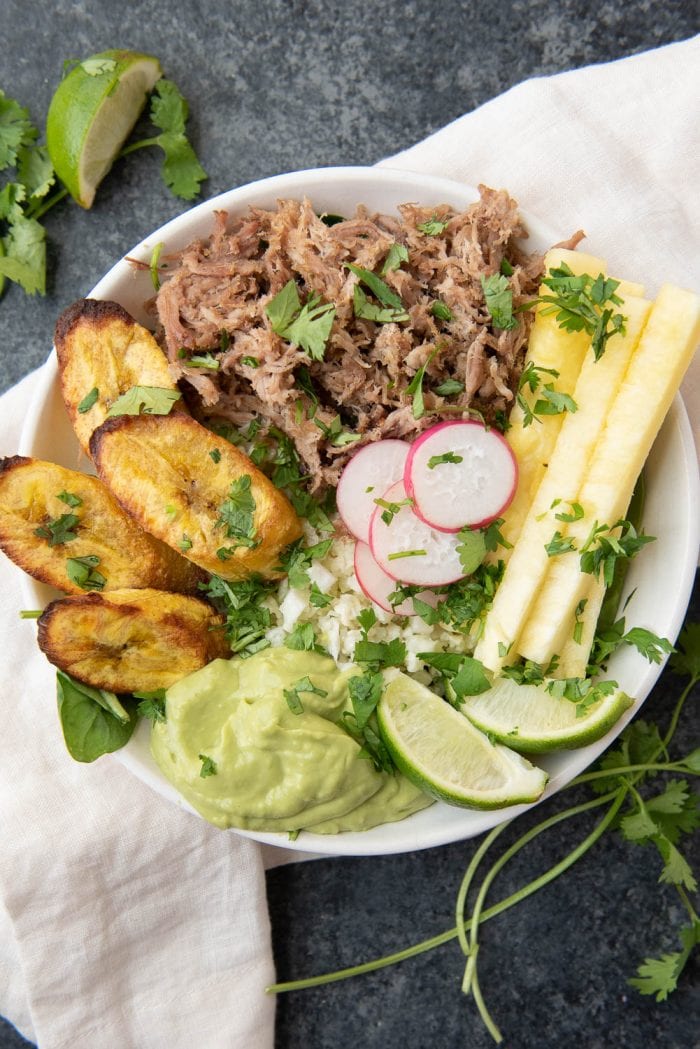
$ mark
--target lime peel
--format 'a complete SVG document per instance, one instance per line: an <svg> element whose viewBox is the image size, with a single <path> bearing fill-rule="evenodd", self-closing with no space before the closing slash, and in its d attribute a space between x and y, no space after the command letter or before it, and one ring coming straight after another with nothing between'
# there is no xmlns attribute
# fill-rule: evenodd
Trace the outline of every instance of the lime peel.
<svg viewBox="0 0 700 1049"><path fill-rule="evenodd" d="M573 749L589 744L601 738L633 703L633 699L619 689L605 696L588 709L584 716L577 716L576 702L550 694L545 685L524 685L505 678L498 678L491 689L476 696L468 697L459 709L474 726L515 750L527 753L541 753L559 749Z"/></svg>
<svg viewBox="0 0 700 1049"><path fill-rule="evenodd" d="M386 674L387 684L377 708L378 723L384 741L400 771L414 784L432 796L453 805L483 809L494 809L516 804L533 802L541 796L548 778L546 773L506 746L495 744L457 711L426 687L402 673Z"/></svg>
<svg viewBox="0 0 700 1049"><path fill-rule="evenodd" d="M47 145L51 161L57 174L77 203L86 208L92 205L97 187L109 170L142 111L149 93L163 73L158 59L150 55L124 50L110 50L93 56L75 66L61 82L53 96L48 112L46 129Z"/></svg>

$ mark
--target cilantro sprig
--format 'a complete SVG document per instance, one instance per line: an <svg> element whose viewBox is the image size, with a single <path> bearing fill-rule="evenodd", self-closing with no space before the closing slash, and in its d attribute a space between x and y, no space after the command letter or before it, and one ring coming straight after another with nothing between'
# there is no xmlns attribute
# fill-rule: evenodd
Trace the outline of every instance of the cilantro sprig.
<svg viewBox="0 0 700 1049"><path fill-rule="evenodd" d="M46 232L40 221L49 210L68 195L68 190L58 183L46 146L38 142L40 135L26 108L0 90L0 171L9 171L10 175L0 187L0 296L7 279L19 284L27 295L45 294L47 261ZM152 90L149 119L160 130L157 135L127 144L119 155L123 157L141 148L155 146L163 151L162 177L165 184L173 194L187 200L193 199L200 193L200 184L207 177L186 134L188 106L174 82L161 78ZM115 64L111 59L88 59L80 64L91 77L110 74ZM150 272L157 283L157 259Z"/></svg>
<svg viewBox="0 0 700 1049"><path fill-rule="evenodd" d="M486 836L476 850L463 879L457 898L456 923L452 928L391 955L335 972L274 984L267 990L279 993L316 986L381 969L457 939L467 961L462 988L465 994L472 995L482 1020L496 1042L503 1038L489 1011L477 976L480 926L551 883L586 855L604 835L617 827L630 847L655 847L661 863L660 885L675 889L689 919L678 931L680 949L644 960L628 983L642 994L655 996L661 1002L676 989L691 955L700 942L700 920L690 895L696 891L696 877L681 847L682 839L700 826L699 796L689 788L689 778L700 774L700 748L674 759L668 755L683 707L700 678L700 624L689 624L682 633L670 666L689 679L676 704L667 730L663 735L657 726L634 720L623 732L615 749L608 752L595 768L579 776L560 791L589 787L594 793L566 809L558 809L522 834L493 862L475 893L475 903L469 911L469 900L481 865L498 838L512 827L512 821L498 825ZM543 833L567 820L579 819L598 809L604 813L574 848L547 870L502 899L487 906L487 895L494 879L506 864ZM659 788L654 778L660 773L667 777Z"/></svg>
<svg viewBox="0 0 700 1049"><path fill-rule="evenodd" d="M527 310L541 304L543 315L554 315L559 327L570 333L585 331L590 337L595 360L599 360L605 351L608 341L616 334L625 334L625 317L613 308L622 305L622 300L616 293L620 282L599 274L594 278L589 274L576 275L566 263L562 263L557 267L552 267L542 279L542 283L552 293L540 295L519 307L518 310Z"/></svg>
<svg viewBox="0 0 700 1049"><path fill-rule="evenodd" d="M312 293L303 305L295 281L291 279L266 305L265 310L273 331L294 346L299 346L314 360L323 360L336 311L335 306L331 303L323 303L318 293Z"/></svg>

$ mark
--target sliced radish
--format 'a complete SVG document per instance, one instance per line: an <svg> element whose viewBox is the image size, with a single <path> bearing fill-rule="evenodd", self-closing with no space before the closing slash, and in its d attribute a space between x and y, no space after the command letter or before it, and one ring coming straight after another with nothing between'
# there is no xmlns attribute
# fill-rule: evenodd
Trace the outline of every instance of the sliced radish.
<svg viewBox="0 0 700 1049"><path fill-rule="evenodd" d="M366 445L355 454L346 465L339 479L336 496L337 509L348 530L362 542L369 544L369 521L376 507L374 500L382 495L395 481L402 478L410 447L408 443L399 440L387 439Z"/></svg>
<svg viewBox="0 0 700 1049"><path fill-rule="evenodd" d="M382 496L383 502L395 504L399 507L388 525L382 518L383 508L378 506L372 516L370 527L370 546L373 557L381 568L394 579L406 583L424 586L442 586L463 578L465 574L457 550L460 541L457 535L434 529L414 513L410 505L399 505L408 501L403 482L399 481L390 487Z"/></svg>
<svg viewBox="0 0 700 1049"><path fill-rule="evenodd" d="M465 526L476 528L484 526L502 514L513 499L517 486L518 472L516 459L508 443L499 432L473 420L455 420L442 422L424 432L411 446L404 470L404 483L409 496L413 500L415 513L430 526L444 532L456 532Z"/></svg>
<svg viewBox="0 0 700 1049"><path fill-rule="evenodd" d="M354 570L359 585L365 595L383 610L403 616L416 615L411 596L394 607L387 598L397 589L397 580L389 575L377 564L368 545L359 541L355 544L354 561ZM434 608L437 603L438 597L432 590L425 590L416 595L420 600Z"/></svg>

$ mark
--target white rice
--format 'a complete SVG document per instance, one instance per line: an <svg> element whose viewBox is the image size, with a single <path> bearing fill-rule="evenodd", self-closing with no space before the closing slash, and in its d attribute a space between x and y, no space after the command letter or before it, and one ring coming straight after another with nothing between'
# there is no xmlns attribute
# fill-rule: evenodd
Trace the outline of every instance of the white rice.
<svg viewBox="0 0 700 1049"><path fill-rule="evenodd" d="M354 571L354 540L343 537L335 537L326 558L313 562L307 573L311 581L316 584L321 592L332 597L332 603L320 609L310 603L310 587L291 588L286 577L281 581L276 596L269 596L265 602L277 624L265 634L272 646L281 646L292 631L300 624L309 623L313 626L318 643L325 648L341 668L352 663L355 645L363 636L358 620L359 613L370 608L374 610L377 621L368 634L371 641L384 642L399 638L404 642L407 655L404 669L424 683L429 684L433 676L418 657L419 652L467 652L474 647L470 638L442 624L428 625L418 616L400 616L386 612L369 600L361 590ZM317 532L305 521L305 545L312 546L328 537Z"/></svg>

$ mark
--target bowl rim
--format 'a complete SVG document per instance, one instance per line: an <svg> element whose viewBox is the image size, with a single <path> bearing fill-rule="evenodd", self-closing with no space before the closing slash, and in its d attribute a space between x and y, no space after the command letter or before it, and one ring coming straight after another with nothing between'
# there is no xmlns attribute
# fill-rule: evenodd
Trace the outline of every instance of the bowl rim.
<svg viewBox="0 0 700 1049"><path fill-rule="evenodd" d="M204 218L211 224L214 211L245 207L261 197L292 195L301 196L300 184L312 194L316 185L343 184L351 190L357 189L357 204L369 185L380 185L398 194L402 187L420 187L439 203L461 198L463 205L478 198L478 189L443 177L387 167L338 166L307 169L270 176L221 193L190 208L150 233L116 262L86 296L93 298L114 298L114 286L134 279L135 271L128 258L149 262L152 246L162 240L177 248L192 239L190 228L201 225ZM592 745L567 752L566 767L552 777L538 802L487 812L456 810L464 819L455 819L443 827L439 820L428 827L422 825L416 841L410 823L422 814L364 831L322 836L304 831L294 842L284 833L231 829L234 833L260 842L298 852L332 855L374 855L398 853L433 847L475 836L545 801L560 790L602 753L636 714L662 672L665 659L659 664L645 664L635 688L635 703L606 736ZM700 544L700 482L692 430L682 399L678 393L661 429L662 440L671 442L682 462L688 499L688 514L684 522L682 571L676 582L676 598L666 633L673 642L681 627L693 585ZM55 349L38 372L35 389L20 437L19 454L32 456L37 435L37 421L59 382ZM169 785L155 765L148 769L128 746L110 756L162 796L202 819ZM521 213L535 241L553 244L557 235L521 208ZM36 601L38 583L24 575L25 597ZM398 196L397 203L412 199ZM455 831L455 825L463 822L464 827ZM141 724L141 735L148 728Z"/></svg>

